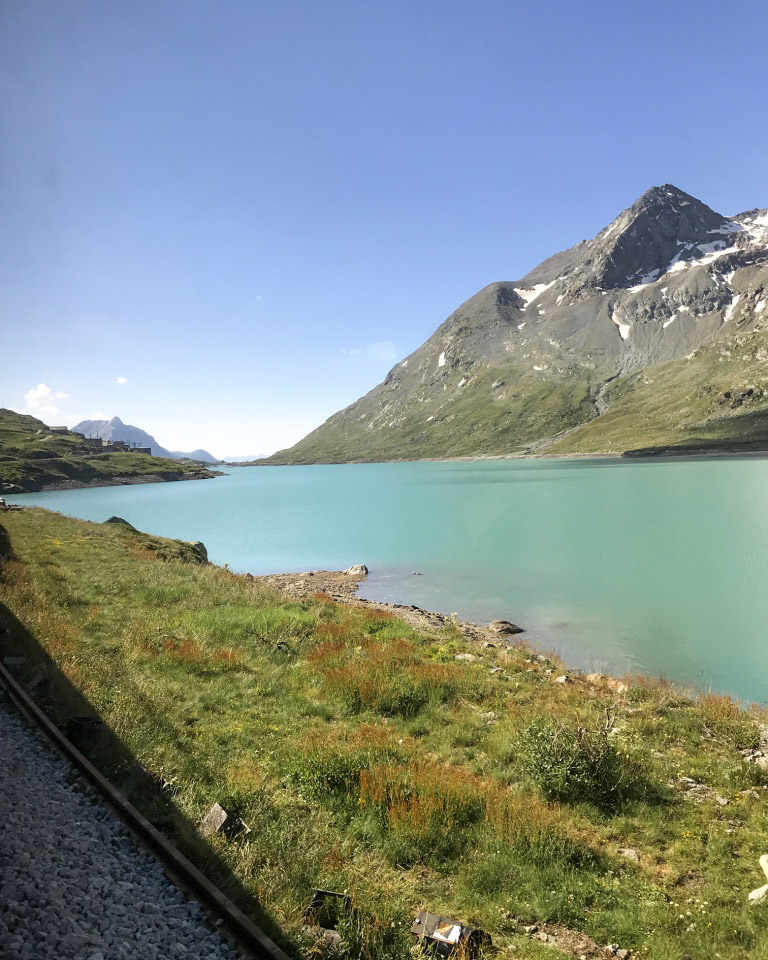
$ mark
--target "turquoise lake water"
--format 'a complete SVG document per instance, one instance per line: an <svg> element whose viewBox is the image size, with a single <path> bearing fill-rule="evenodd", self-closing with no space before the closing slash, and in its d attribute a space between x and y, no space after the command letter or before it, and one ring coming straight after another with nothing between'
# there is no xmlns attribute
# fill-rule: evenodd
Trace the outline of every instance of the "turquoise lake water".
<svg viewBox="0 0 768 960"><path fill-rule="evenodd" d="M206 543L211 561L254 573L338 569L364 562L372 571L360 594L371 599L415 604L476 621L505 618L522 625L533 643L560 653L571 666L613 673L638 671L726 691L748 700L768 702L768 459L730 459L705 461L527 460L235 468L218 479L89 489L19 496L13 500L100 522L116 513L144 531Z"/></svg>

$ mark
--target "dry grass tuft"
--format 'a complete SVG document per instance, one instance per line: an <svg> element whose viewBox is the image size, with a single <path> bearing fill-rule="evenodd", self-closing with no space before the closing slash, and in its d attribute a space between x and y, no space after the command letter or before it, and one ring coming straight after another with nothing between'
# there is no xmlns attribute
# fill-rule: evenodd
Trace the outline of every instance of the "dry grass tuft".
<svg viewBox="0 0 768 960"><path fill-rule="evenodd" d="M436 663L422 660L418 650L409 640L401 638L388 642L368 641L352 658L347 651L334 650L329 644L323 651L315 651L315 663L321 666L324 685L329 694L341 700L352 713L370 710L386 715L410 716L416 713L429 703L446 703L466 689L469 682L468 671L461 666Z"/></svg>
<svg viewBox="0 0 768 960"><path fill-rule="evenodd" d="M711 689L698 697L698 706L701 711L704 731L713 738L722 740L742 750L756 746L759 740L759 733L757 721L753 716L745 712L740 701L725 694L714 693Z"/></svg>

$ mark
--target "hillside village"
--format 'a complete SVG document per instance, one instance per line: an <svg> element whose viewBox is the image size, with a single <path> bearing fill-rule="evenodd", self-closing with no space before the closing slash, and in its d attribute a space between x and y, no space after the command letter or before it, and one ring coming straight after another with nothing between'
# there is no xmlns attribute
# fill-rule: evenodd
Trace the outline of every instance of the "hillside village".
<svg viewBox="0 0 768 960"><path fill-rule="evenodd" d="M70 435L82 439L88 447L95 451L126 452L130 451L141 454L152 455L151 447L129 442L102 438L97 435L87 437L82 433L72 430L65 426L48 426L49 434Z"/></svg>
<svg viewBox="0 0 768 960"><path fill-rule="evenodd" d="M65 426L49 426L35 417L0 408L0 495L108 484L125 484L187 479L207 479L218 475L197 461L164 458L153 455L150 447L125 441L95 436L88 437Z"/></svg>

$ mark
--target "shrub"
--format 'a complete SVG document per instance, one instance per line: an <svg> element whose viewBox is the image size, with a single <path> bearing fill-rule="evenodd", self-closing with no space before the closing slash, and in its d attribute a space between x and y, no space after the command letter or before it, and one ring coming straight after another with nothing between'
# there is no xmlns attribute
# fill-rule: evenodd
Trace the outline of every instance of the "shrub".
<svg viewBox="0 0 768 960"><path fill-rule="evenodd" d="M759 741L758 725L754 717L742 710L740 703L731 699L728 695L709 692L699 697L698 706L701 712L704 731L712 737L728 743L738 749L747 749L755 747Z"/></svg>
<svg viewBox="0 0 768 960"><path fill-rule="evenodd" d="M584 726L570 726L545 720L537 720L524 731L518 742L519 755L525 770L547 798L567 802L590 802L601 808L611 808L635 789L640 781L639 770L629 758L621 755L609 738L611 721L591 729Z"/></svg>

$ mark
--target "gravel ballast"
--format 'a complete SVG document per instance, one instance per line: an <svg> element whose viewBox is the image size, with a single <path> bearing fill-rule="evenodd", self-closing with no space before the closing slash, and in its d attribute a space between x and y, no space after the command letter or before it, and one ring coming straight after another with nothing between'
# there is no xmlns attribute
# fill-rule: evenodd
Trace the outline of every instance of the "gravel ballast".
<svg viewBox="0 0 768 960"><path fill-rule="evenodd" d="M189 900L167 879L160 864L140 846L127 829L67 762L23 719L0 688L0 957L10 960L177 960L237 960L238 955L207 923L199 903Z"/></svg>

